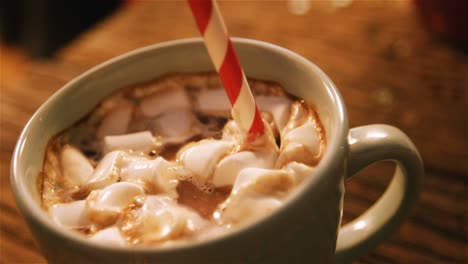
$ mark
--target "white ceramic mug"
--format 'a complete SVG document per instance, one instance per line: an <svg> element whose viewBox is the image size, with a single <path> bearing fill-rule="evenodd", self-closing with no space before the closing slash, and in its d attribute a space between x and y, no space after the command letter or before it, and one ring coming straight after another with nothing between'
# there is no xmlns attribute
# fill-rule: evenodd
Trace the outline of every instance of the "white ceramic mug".
<svg viewBox="0 0 468 264"><path fill-rule="evenodd" d="M160 249L152 247L134 248L97 244L74 232L58 227L41 208L36 182L43 163L45 148L50 138L70 126L91 110L101 100L115 90L133 83L150 80L168 73L214 71L201 38L165 42L133 51L106 62L86 72L67 84L42 105L25 127L18 141L12 161L11 182L17 202L42 252L50 263L314 263L349 262L366 252L389 233L406 215L415 202L423 173L422 162L418 152L408 137L398 129L387 125L373 125L349 129L345 107L336 87L318 67L304 58L288 50L265 42L236 38L234 43L244 70L249 77L278 82L289 92L315 105L326 132L327 147L314 175L305 180L290 196L284 206L268 217L224 236L206 241ZM398 165L395 174L385 193L368 211L352 222L340 228L345 180L371 163L382 160L393 160Z"/></svg>

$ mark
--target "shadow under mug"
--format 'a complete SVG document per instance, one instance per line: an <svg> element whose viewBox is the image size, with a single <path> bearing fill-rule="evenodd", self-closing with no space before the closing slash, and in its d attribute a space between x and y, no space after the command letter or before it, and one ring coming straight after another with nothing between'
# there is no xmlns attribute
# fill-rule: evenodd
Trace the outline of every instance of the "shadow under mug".
<svg viewBox="0 0 468 264"><path fill-rule="evenodd" d="M220 237L189 244L177 244L168 248L134 247L121 247L101 244L87 240L84 236L56 226L40 205L40 195L36 187L37 177L42 168L46 145L51 138L83 117L105 97L117 89L135 83L150 80L169 73L215 71L201 38L179 40L153 45L130 52L103 63L86 72L65 85L44 103L31 118L20 136L13 155L11 170L11 182L17 203L29 226L43 254L50 263L167 263L313 263L350 262L371 249L402 221L416 200L423 172L421 159L416 148L407 136L396 128L386 125L371 125L349 129L345 107L342 99L333 83L315 64L288 50L268 43L249 39L233 38L234 44L247 77L278 82L290 93L304 99L315 106L326 131L327 148L314 173L296 188L281 208L265 218ZM344 180L375 161L392 160L397 164L395 175L381 198L360 217L340 228L344 191Z"/></svg>

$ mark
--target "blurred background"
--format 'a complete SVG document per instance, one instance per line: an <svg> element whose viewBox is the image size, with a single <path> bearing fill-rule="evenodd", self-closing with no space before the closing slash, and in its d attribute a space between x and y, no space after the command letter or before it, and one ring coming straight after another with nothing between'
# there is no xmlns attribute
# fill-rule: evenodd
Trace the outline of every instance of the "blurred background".
<svg viewBox="0 0 468 264"><path fill-rule="evenodd" d="M408 219L386 240L360 259L356 263L468 263L468 213L466 185L468 174L468 0L300 0L294 1L220 1L219 5L231 35L262 40L282 46L302 55L322 68L336 84L346 103L351 127L374 123L385 123L399 127L408 134L420 151L424 160L426 173L419 202ZM74 1L46 0L2 0L0 4L0 141L0 263L45 263L30 234L15 204L9 185L9 171L12 152L17 139L27 121L40 105L65 83L97 64L133 49L169 40L200 36L185 1L128 0ZM343 223L348 222L363 212L380 196L391 178L394 167L390 163L382 162L371 166L347 182Z"/></svg>

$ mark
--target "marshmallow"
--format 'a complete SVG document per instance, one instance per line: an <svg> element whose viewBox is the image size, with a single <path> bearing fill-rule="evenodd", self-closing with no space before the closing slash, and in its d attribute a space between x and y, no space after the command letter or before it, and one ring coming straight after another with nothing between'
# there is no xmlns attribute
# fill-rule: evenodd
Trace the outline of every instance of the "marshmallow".
<svg viewBox="0 0 468 264"><path fill-rule="evenodd" d="M293 162L288 163L285 167L286 170L290 170L293 174L295 178L296 183L300 183L301 182L306 178L311 177L315 172L317 167L313 167L305 165L305 164L293 161Z"/></svg>
<svg viewBox="0 0 468 264"><path fill-rule="evenodd" d="M218 140L209 139L205 139L198 142L190 144L183 148L178 154L178 158L181 162L184 167L194 174L194 178L200 183L205 183L208 181L212 174L218 161L230 152L234 145L231 142Z"/></svg>
<svg viewBox="0 0 468 264"><path fill-rule="evenodd" d="M235 200L229 203L229 207L228 205L221 214L221 219L220 219L222 223L241 224L245 224L259 219L269 214L278 208L282 205L282 201L278 199L269 197L260 197L246 196L241 199Z"/></svg>
<svg viewBox="0 0 468 264"><path fill-rule="evenodd" d="M291 104L291 100L285 97L277 96L270 96L260 95L255 97L255 99L260 111L268 112L272 114L275 124L280 132L286 125L288 121L290 113Z"/></svg>
<svg viewBox="0 0 468 264"><path fill-rule="evenodd" d="M85 183L88 178L93 174L94 169L89 161L86 157L81 151L71 145L67 145L63 147L60 155L61 165L63 169L63 175L69 183L75 186L80 186Z"/></svg>
<svg viewBox="0 0 468 264"><path fill-rule="evenodd" d="M243 133L238 125L234 120L229 120L225 125L223 129L222 140L238 142L237 143L243 142L242 141L244 137Z"/></svg>
<svg viewBox="0 0 468 264"><path fill-rule="evenodd" d="M244 151L235 153L228 156L221 160L216 166L213 176L212 182L216 187L220 187L229 185L233 185L239 172L243 169L248 167L253 168L273 168L275 164L278 155L273 150L269 152L260 152Z"/></svg>
<svg viewBox="0 0 468 264"><path fill-rule="evenodd" d="M285 127L280 131L282 137L286 134L291 130L300 126L309 119L313 118L313 109L304 102L302 101L299 102L297 101L291 104L290 110L290 114L289 119Z"/></svg>
<svg viewBox="0 0 468 264"><path fill-rule="evenodd" d="M108 114L104 118L98 128L96 133L98 138L102 138L109 135L117 135L126 133L127 129L132 117L133 109L133 104L128 101L124 101L122 104L110 110Z"/></svg>
<svg viewBox="0 0 468 264"><path fill-rule="evenodd" d="M319 160L321 152L321 139L316 127L315 121L312 119L308 119L304 124L289 131L284 137L276 166L278 168L282 168L286 164L293 161L301 162L310 165L315 165Z"/></svg>
<svg viewBox="0 0 468 264"><path fill-rule="evenodd" d="M226 124L223 129L222 140L230 141L237 145L237 149L246 149L256 151L267 151L278 152L278 147L276 143L274 132L271 127L269 123L263 122L265 126L264 135L256 139L255 142L248 142L245 137L246 135L234 120L229 120Z"/></svg>
<svg viewBox="0 0 468 264"><path fill-rule="evenodd" d="M146 196L139 198L136 202L139 206L132 207L122 218L122 231L130 236L135 237L137 241L142 243L149 242L159 242L176 238L182 235L190 235L205 227L208 223L203 219L194 211L184 206L179 205L175 200L167 196L157 195Z"/></svg>
<svg viewBox="0 0 468 264"><path fill-rule="evenodd" d="M230 229L229 226L222 226L214 225L207 228L203 229L203 232L201 232L197 235L196 240L199 241L216 238L221 236L224 235L229 232Z"/></svg>
<svg viewBox="0 0 468 264"><path fill-rule="evenodd" d="M144 191L142 187L134 183L126 182L120 182L109 185L101 190L95 190L90 193L86 200L86 202L90 217L93 222L102 225L112 224L116 219L124 207L131 203L136 196L144 194Z"/></svg>
<svg viewBox="0 0 468 264"><path fill-rule="evenodd" d="M117 182L120 175L120 166L123 161L124 155L125 153L122 151L114 151L105 155L101 160L97 166L93 174L89 178L87 182L84 186L84 189L98 189L106 186L113 183Z"/></svg>
<svg viewBox="0 0 468 264"><path fill-rule="evenodd" d="M196 125L198 125L197 120L193 113L188 109L175 109L175 110L161 114L154 122L154 134L162 137L162 141L168 143L179 144L184 142L195 135L200 133L200 128Z"/></svg>
<svg viewBox="0 0 468 264"><path fill-rule="evenodd" d="M99 243L110 245L119 245L121 246L126 244L126 242L122 235L120 233L119 229L116 227L110 227L102 230L90 236L89 238L91 241L95 241Z"/></svg>
<svg viewBox="0 0 468 264"><path fill-rule="evenodd" d="M223 203L219 205L215 213L218 219L222 223L246 223L267 215L282 204L282 199L291 189L295 183L294 177L289 171L283 170L264 169L256 168L247 168L242 170L236 180L230 195L228 199Z"/></svg>
<svg viewBox="0 0 468 264"><path fill-rule="evenodd" d="M237 195L242 195L246 193L255 193L261 195L267 195L272 196L283 197L293 186L295 184L293 175L289 171L283 170L272 169L250 168L246 168L241 171L238 176L232 190L232 194Z"/></svg>
<svg viewBox="0 0 468 264"><path fill-rule="evenodd" d="M224 89L210 89L197 93L196 102L195 106L198 111L209 114L221 115L222 116L229 117L231 109L231 105L229 100Z"/></svg>
<svg viewBox="0 0 468 264"><path fill-rule="evenodd" d="M153 95L142 100L140 107L143 114L149 117L153 117L161 114L166 111L178 108L190 108L190 102L188 97L183 88L178 88L176 89L172 89L160 92Z"/></svg>
<svg viewBox="0 0 468 264"><path fill-rule="evenodd" d="M108 136L104 137L104 152L107 153L116 150L130 150L140 152L148 152L154 149L157 145L150 131L143 131L145 132L140 132L122 135L116 136Z"/></svg>
<svg viewBox="0 0 468 264"><path fill-rule="evenodd" d="M148 187L148 184L157 189L157 191L165 193L174 198L177 197L176 187L178 182L175 165L161 157L157 157L155 160L143 159L134 159L128 163L126 167L122 168L121 175L122 181L128 181L143 184L143 186Z"/></svg>
<svg viewBox="0 0 468 264"><path fill-rule="evenodd" d="M84 199L80 201L76 201L68 203L63 203L55 204L51 206L49 212L54 222L62 226L70 228L76 228L83 227L87 226L91 224L87 209L86 208Z"/></svg>
<svg viewBox="0 0 468 264"><path fill-rule="evenodd" d="M87 197L88 208L98 211L111 211L120 212L122 208L129 204L133 199L136 196L144 194L144 190L141 186L134 183L128 182L117 182L106 187L100 190L95 190Z"/></svg>
<svg viewBox="0 0 468 264"><path fill-rule="evenodd" d="M294 129L287 133L284 140L287 142L293 142L301 144L308 148L312 154L317 155L320 150L320 138L318 133L316 129L316 125L314 120L309 120L304 124Z"/></svg>

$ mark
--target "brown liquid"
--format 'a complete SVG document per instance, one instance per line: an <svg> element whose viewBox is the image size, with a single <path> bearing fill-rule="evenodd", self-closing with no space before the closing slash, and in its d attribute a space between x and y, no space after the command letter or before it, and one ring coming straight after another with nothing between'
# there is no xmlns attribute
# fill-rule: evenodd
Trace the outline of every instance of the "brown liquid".
<svg viewBox="0 0 468 264"><path fill-rule="evenodd" d="M195 185L188 181L180 181L177 187L177 191L179 196L177 202L181 204L189 207L193 209L199 213L203 217L207 219L211 219L214 212L217 206L225 200L229 196L232 187L217 188L210 192L203 191L198 189Z"/></svg>

